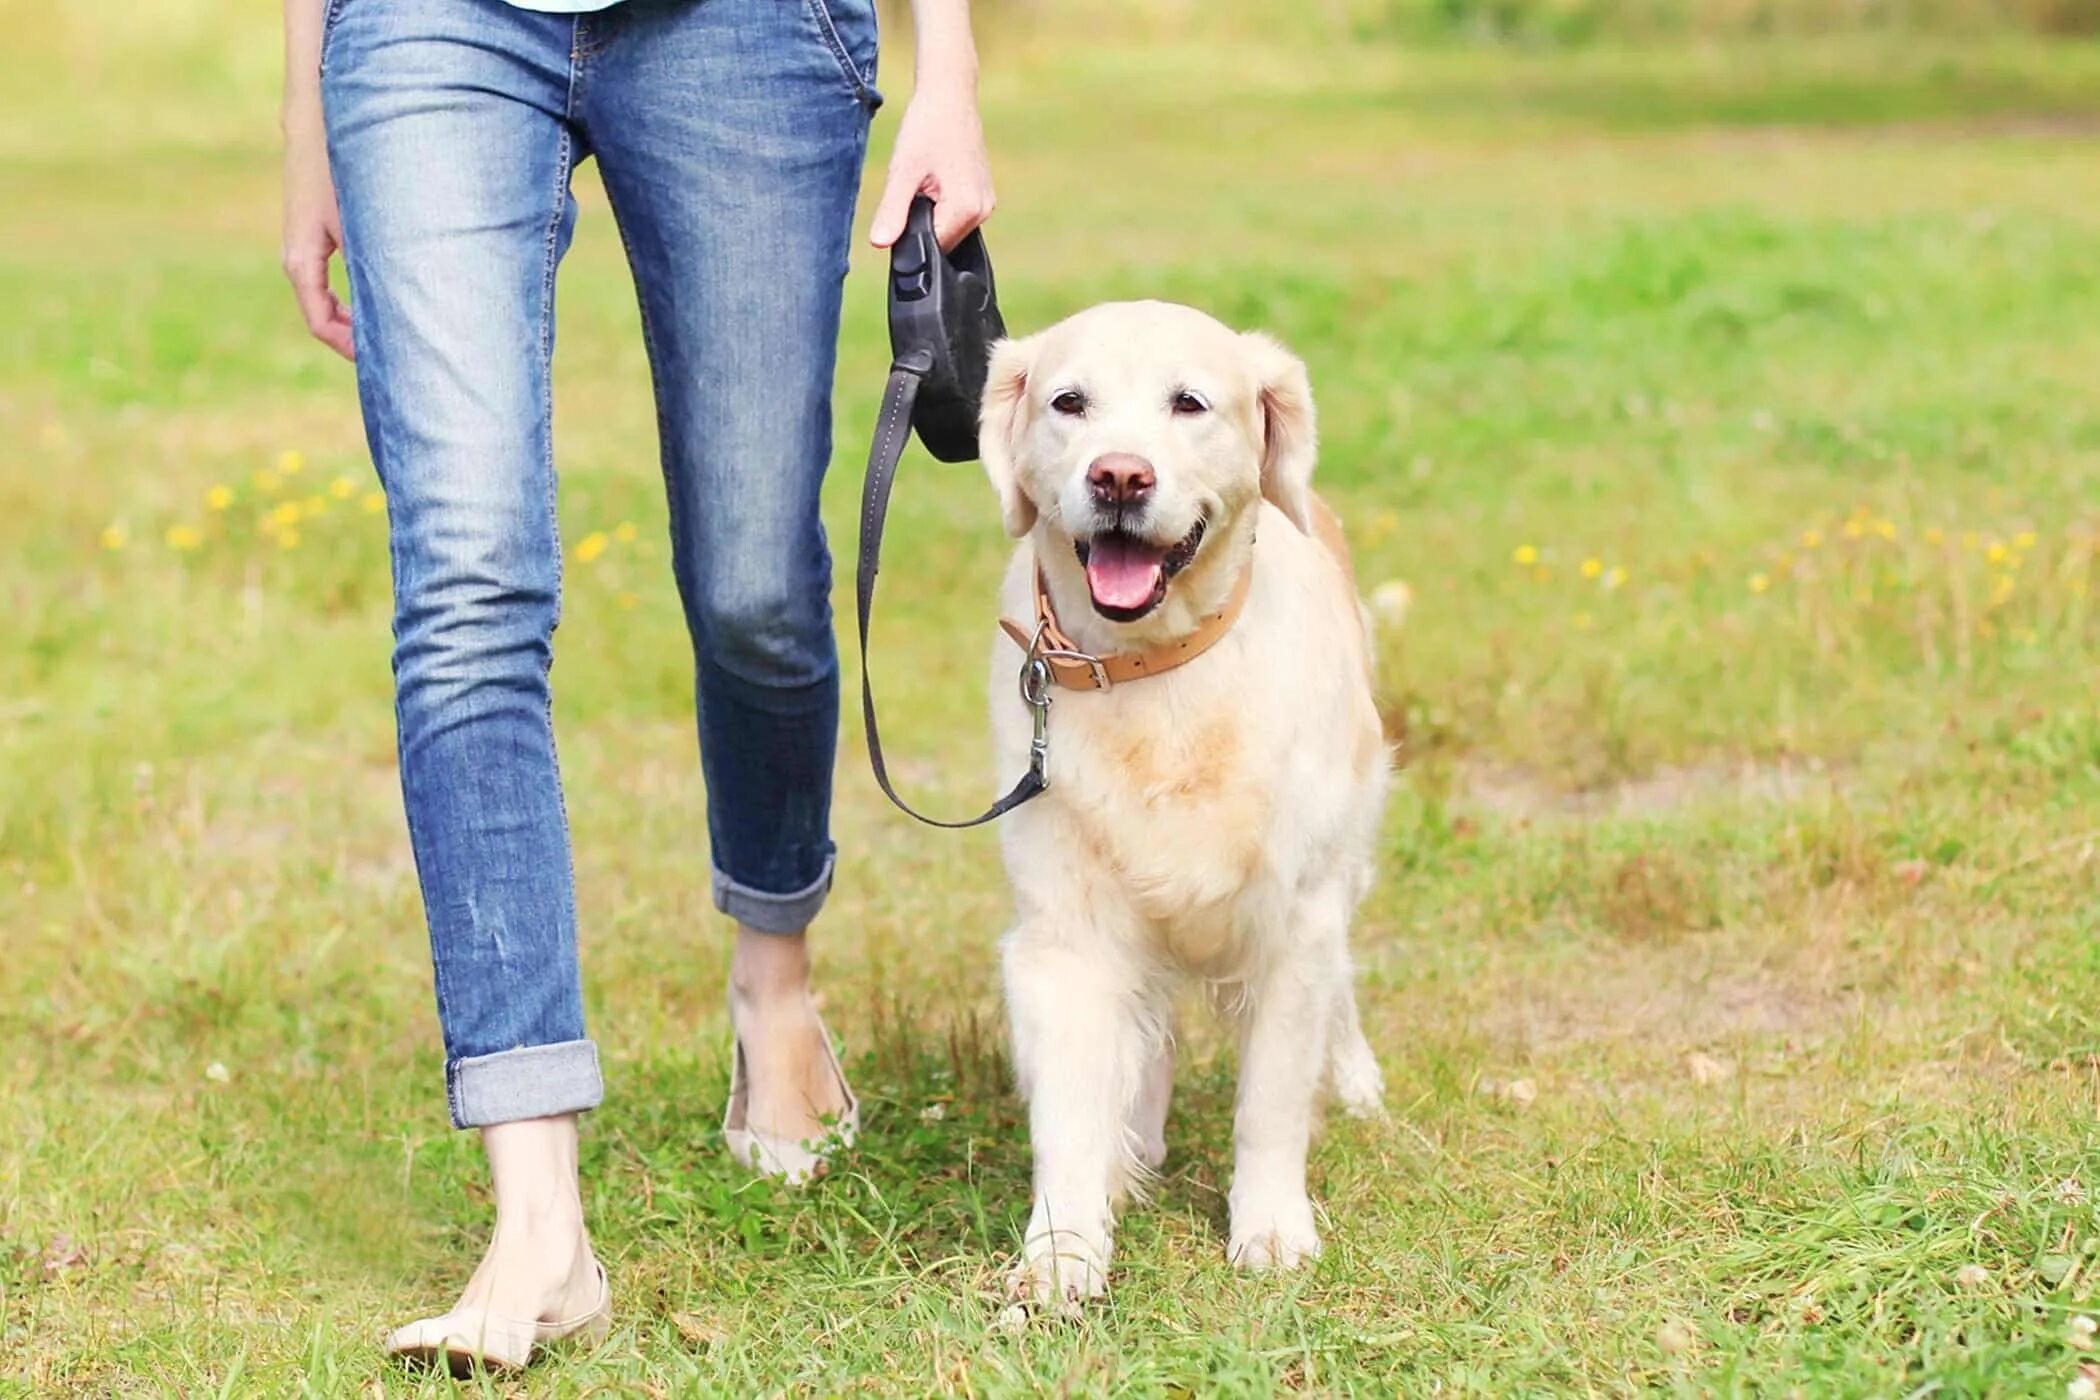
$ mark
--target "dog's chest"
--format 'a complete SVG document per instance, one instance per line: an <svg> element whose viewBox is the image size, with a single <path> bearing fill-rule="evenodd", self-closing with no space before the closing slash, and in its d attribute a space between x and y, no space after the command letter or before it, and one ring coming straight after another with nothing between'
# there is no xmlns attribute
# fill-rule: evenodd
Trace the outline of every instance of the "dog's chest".
<svg viewBox="0 0 2100 1400"><path fill-rule="evenodd" d="M1249 884L1261 866L1265 834L1273 807L1257 754L1250 752L1246 716L1219 702L1197 707L1108 703L1074 716L1065 749L1070 768L1060 776L1066 808L1090 857L1114 877L1140 912L1191 943L1175 952L1191 964L1210 961L1230 938L1227 906ZM1134 695L1100 698L1127 702L1145 698Z"/></svg>

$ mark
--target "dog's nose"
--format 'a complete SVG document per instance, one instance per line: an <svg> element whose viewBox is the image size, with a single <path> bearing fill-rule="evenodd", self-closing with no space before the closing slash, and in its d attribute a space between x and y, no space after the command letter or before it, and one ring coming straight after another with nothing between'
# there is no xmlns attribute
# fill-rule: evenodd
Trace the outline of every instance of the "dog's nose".
<svg viewBox="0 0 2100 1400"><path fill-rule="evenodd" d="M1117 452L1105 454L1095 459L1088 469L1087 480L1094 499L1100 504L1127 507L1142 503L1149 497L1157 482L1151 463L1134 454Z"/></svg>

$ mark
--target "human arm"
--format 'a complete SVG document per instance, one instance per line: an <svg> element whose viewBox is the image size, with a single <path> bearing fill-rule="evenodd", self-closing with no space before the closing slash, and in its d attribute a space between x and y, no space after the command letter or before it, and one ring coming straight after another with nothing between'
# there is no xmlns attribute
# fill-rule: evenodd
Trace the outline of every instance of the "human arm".
<svg viewBox="0 0 2100 1400"><path fill-rule="evenodd" d="M898 131L883 192L870 228L870 241L877 247L889 247L901 235L912 198L922 192L935 200L935 229L942 247L951 247L992 214L996 201L977 103L978 64L967 0L911 0L915 35L915 87Z"/></svg>
<svg viewBox="0 0 2100 1400"><path fill-rule="evenodd" d="M285 70L281 123L284 141L282 184L282 265L310 334L347 359L354 358L349 310L329 287L329 261L342 247L341 223L328 161L320 91L319 62L326 0L284 0Z"/></svg>

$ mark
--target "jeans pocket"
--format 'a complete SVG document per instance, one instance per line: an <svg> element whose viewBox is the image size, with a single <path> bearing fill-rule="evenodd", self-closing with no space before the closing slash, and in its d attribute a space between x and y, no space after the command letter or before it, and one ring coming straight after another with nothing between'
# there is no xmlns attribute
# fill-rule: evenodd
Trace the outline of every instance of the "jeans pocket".
<svg viewBox="0 0 2100 1400"><path fill-rule="evenodd" d="M347 0L328 0L324 14L318 61L319 71L324 73L328 70L331 46Z"/></svg>
<svg viewBox="0 0 2100 1400"><path fill-rule="evenodd" d="M808 16L856 98L872 112L882 104L883 96L875 85L877 65L877 19L873 0L800 0Z"/></svg>

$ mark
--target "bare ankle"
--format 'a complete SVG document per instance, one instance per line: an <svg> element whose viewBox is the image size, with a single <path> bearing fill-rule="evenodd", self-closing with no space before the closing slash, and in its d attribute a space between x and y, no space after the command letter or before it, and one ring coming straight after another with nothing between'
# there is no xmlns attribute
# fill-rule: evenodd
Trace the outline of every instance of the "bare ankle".
<svg viewBox="0 0 2100 1400"><path fill-rule="evenodd" d="M481 1132L489 1161L499 1236L553 1241L566 1236L581 1237L583 1227L578 1164L578 1124L574 1114L491 1125Z"/></svg>
<svg viewBox="0 0 2100 1400"><path fill-rule="evenodd" d="M779 934L761 932L740 924L730 972L730 990L733 997L758 1009L807 1001L809 994L811 965L805 933Z"/></svg>

